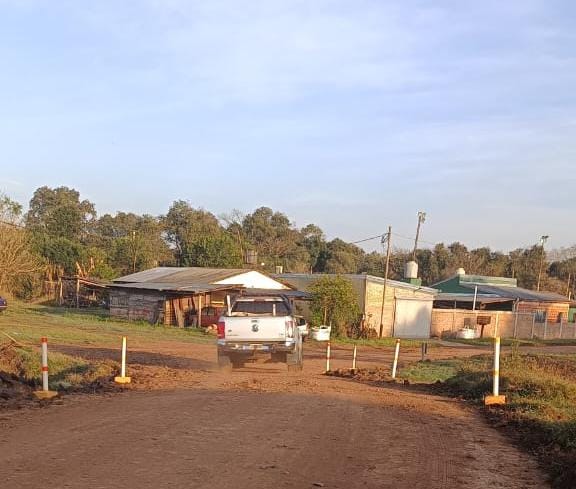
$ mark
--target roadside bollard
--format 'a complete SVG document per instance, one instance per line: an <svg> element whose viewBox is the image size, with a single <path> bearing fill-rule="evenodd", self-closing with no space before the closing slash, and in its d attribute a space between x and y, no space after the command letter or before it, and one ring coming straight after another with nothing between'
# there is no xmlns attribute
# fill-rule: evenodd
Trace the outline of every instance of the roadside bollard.
<svg viewBox="0 0 576 489"><path fill-rule="evenodd" d="M395 379L396 377L398 361L399 356L400 344L400 339L397 339L396 342L394 358L392 370L392 378Z"/></svg>
<svg viewBox="0 0 576 489"><path fill-rule="evenodd" d="M357 354L357 345L354 345L353 351L353 355L352 364L351 373L355 373L356 372Z"/></svg>
<svg viewBox="0 0 576 489"><path fill-rule="evenodd" d="M492 395L485 396L485 405L500 405L505 404L506 400L504 395L499 395L499 376L500 354L500 337L494 337L494 351L493 374L493 390Z"/></svg>
<svg viewBox="0 0 576 489"><path fill-rule="evenodd" d="M122 346L121 369L121 376L116 376L114 380L119 384L127 384L131 382L131 378L126 376L126 358L127 340L125 336L122 339Z"/></svg>
<svg viewBox="0 0 576 489"><path fill-rule="evenodd" d="M326 373L329 373L330 371L330 362L331 350L331 346L330 341L328 341L326 351Z"/></svg>
<svg viewBox="0 0 576 489"><path fill-rule="evenodd" d="M48 357L48 341L46 337L42 337L41 342L42 347L41 360L42 390L33 392L38 399L50 399L57 396L58 392L49 390L49 380Z"/></svg>

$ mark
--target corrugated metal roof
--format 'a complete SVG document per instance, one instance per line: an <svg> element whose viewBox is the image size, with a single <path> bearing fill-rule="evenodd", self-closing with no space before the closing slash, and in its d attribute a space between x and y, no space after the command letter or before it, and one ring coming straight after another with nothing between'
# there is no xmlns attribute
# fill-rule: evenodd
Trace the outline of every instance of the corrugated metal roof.
<svg viewBox="0 0 576 489"><path fill-rule="evenodd" d="M313 296L309 293L304 291L278 289L280 290L272 289L262 289L250 288L242 291L242 295L248 296L255 295L272 295L285 296L289 298L307 300L311 300Z"/></svg>
<svg viewBox="0 0 576 489"><path fill-rule="evenodd" d="M440 293L435 297L434 301L459 302L474 302L474 294L460 293ZM478 294L475 300L479 303L491 303L508 302L514 299L501 297L490 294Z"/></svg>
<svg viewBox="0 0 576 489"><path fill-rule="evenodd" d="M239 269L205 268L201 267L158 267L115 279L114 283L149 283L154 282L159 283L182 284L209 284L245 273L249 272L252 270Z"/></svg>
<svg viewBox="0 0 576 489"><path fill-rule="evenodd" d="M273 275L273 277L282 280L291 280L289 278L314 280L326 276L335 276L339 275L354 280L366 280L379 283L384 283L384 278L365 274L339 274L317 273L312 274L302 273L285 273L283 274L279 274ZM387 282L387 286L412 290L430 294L431 295L436 295L439 291L430 287L419 286L404 282L388 279Z"/></svg>
<svg viewBox="0 0 576 489"><path fill-rule="evenodd" d="M124 289L147 290L152 290L170 292L195 293L204 293L218 290L239 289L243 287L242 285L220 285L208 284L180 285L172 283L160 282L143 282L141 283L133 282L131 283L115 283L109 286L112 289Z"/></svg>
<svg viewBox="0 0 576 489"><path fill-rule="evenodd" d="M518 287L502 286L498 286L478 285L478 292L485 294L490 294L515 300L541 302L569 302L569 299L559 294L548 292L540 292ZM476 286L467 284L460 284L465 287L474 290Z"/></svg>

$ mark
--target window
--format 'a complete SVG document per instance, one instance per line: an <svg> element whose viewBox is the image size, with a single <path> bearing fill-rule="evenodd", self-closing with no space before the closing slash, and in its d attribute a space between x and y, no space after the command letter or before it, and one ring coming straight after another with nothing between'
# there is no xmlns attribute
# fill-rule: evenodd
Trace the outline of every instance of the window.
<svg viewBox="0 0 576 489"><path fill-rule="evenodd" d="M283 301L239 301L234 304L232 311L234 313L240 313L260 315L264 315L273 314L274 310L277 316L285 316L290 314L289 309Z"/></svg>

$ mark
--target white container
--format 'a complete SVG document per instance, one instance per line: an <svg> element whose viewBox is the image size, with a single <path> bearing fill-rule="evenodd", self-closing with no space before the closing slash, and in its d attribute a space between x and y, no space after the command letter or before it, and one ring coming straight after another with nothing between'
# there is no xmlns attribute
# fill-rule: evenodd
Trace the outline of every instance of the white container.
<svg viewBox="0 0 576 489"><path fill-rule="evenodd" d="M313 340L320 341L329 341L330 339L331 332L331 328L332 327L323 325L319 327L315 327L311 328L311 337Z"/></svg>
<svg viewBox="0 0 576 489"><path fill-rule="evenodd" d="M477 333L475 329L469 328L465 328L458 330L456 333L456 338L463 339L474 339L477 337Z"/></svg>

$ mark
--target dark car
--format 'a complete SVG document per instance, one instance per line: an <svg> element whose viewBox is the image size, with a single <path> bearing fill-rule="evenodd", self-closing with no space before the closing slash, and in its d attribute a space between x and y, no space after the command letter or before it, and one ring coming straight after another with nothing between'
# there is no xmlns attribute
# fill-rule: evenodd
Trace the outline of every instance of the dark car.
<svg viewBox="0 0 576 489"><path fill-rule="evenodd" d="M8 305L7 300L1 297L0 298L0 312L4 311L7 307Z"/></svg>

